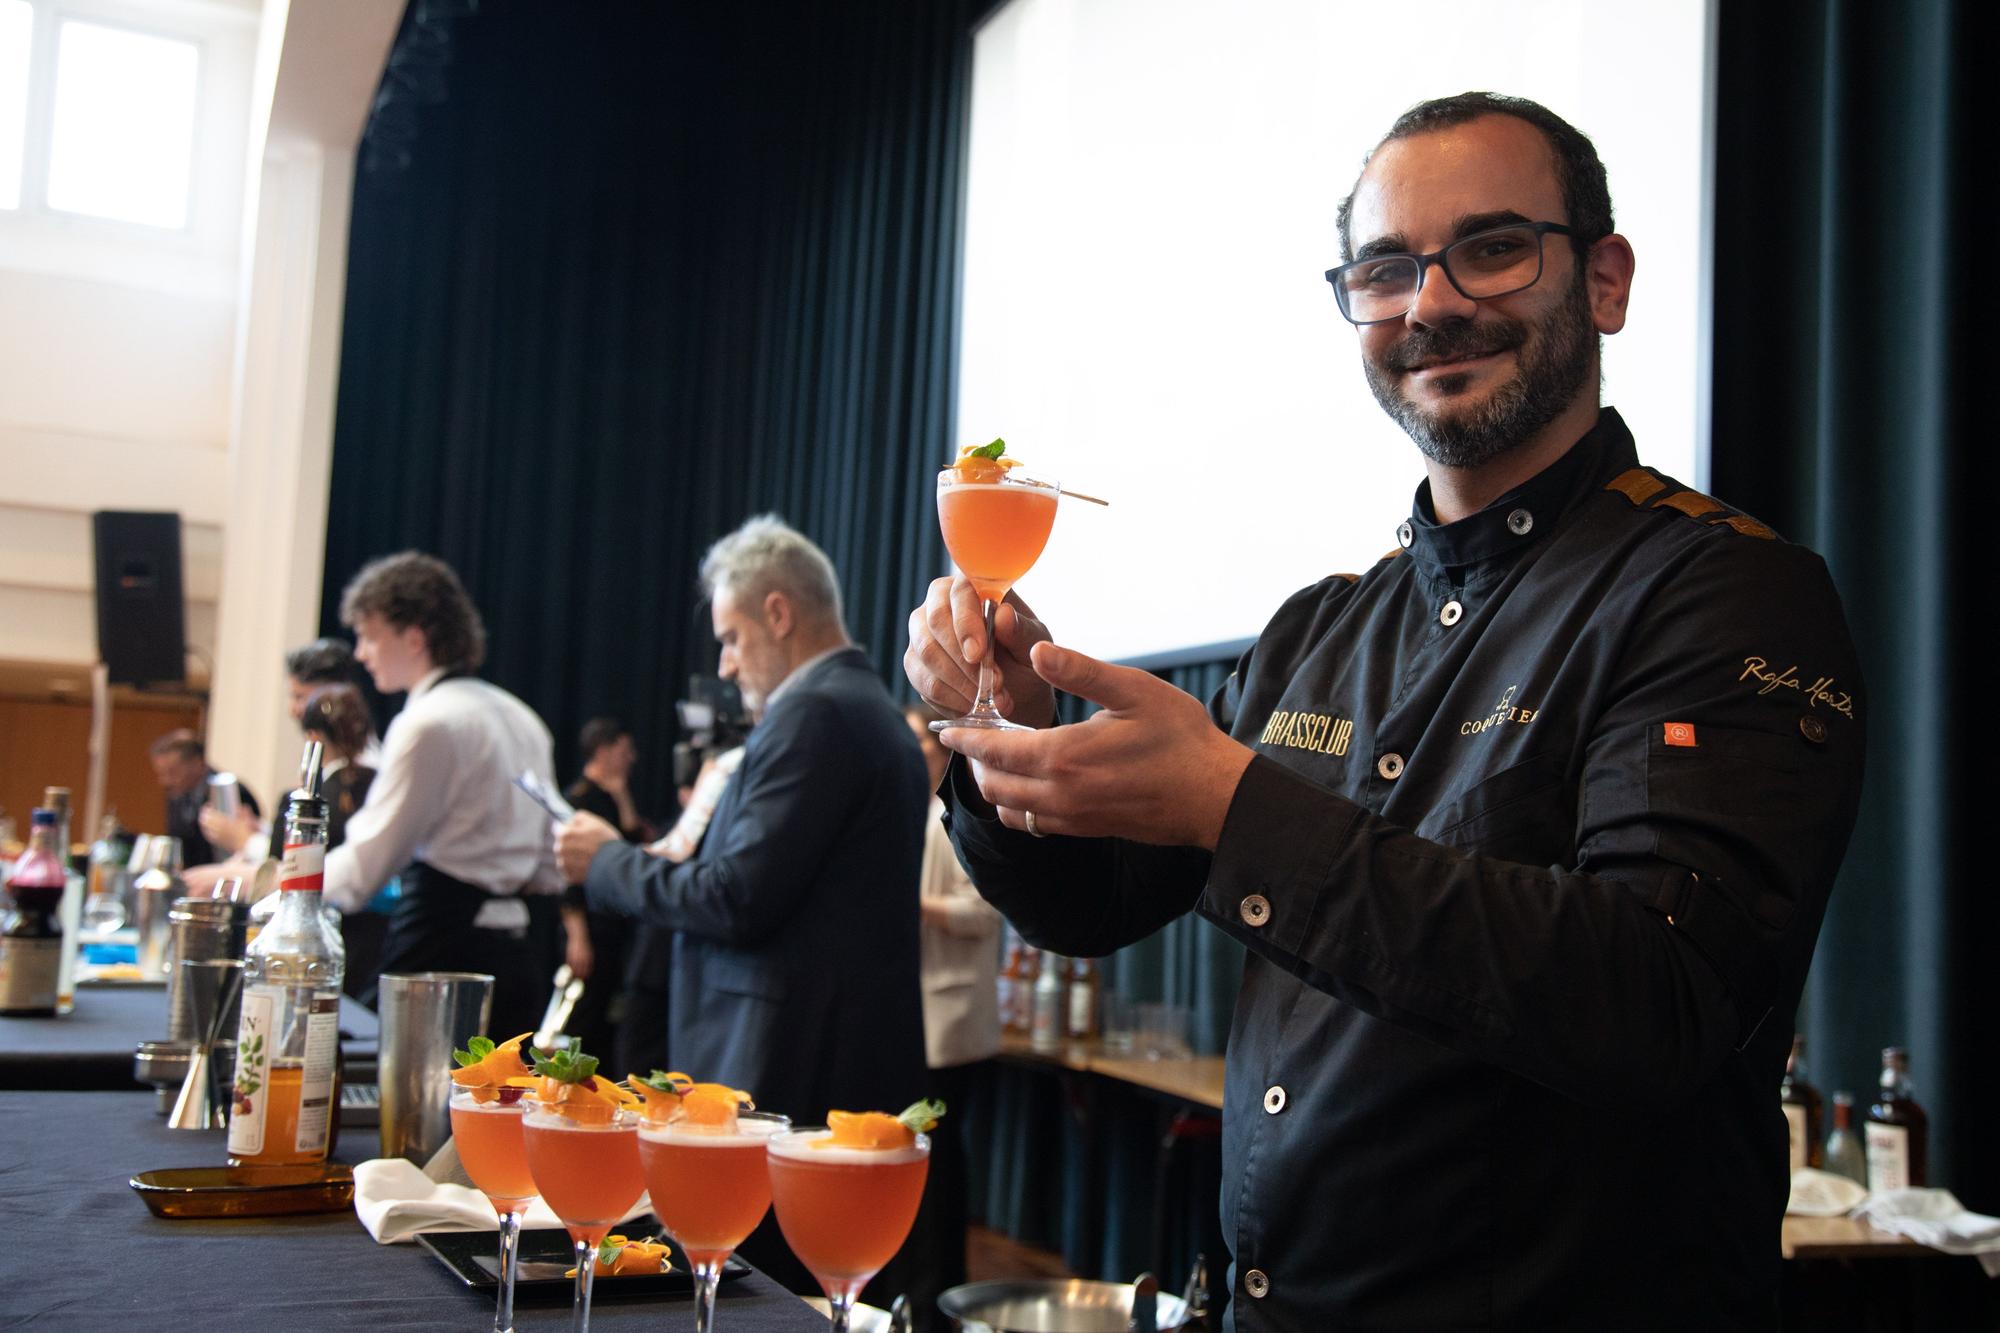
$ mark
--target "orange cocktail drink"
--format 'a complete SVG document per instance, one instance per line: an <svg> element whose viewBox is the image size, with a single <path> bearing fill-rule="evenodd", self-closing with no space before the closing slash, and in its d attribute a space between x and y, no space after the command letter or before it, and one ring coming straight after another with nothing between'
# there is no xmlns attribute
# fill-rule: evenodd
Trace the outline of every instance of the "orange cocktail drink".
<svg viewBox="0 0 2000 1333"><path fill-rule="evenodd" d="M909 1234L922 1196L928 1168L929 1140L920 1134L909 1147L870 1149L827 1146L829 1130L799 1130L772 1138L769 1161L773 1202L780 1227L793 1251L826 1289L831 1301L839 1291L851 1297L892 1258Z"/></svg>
<svg viewBox="0 0 2000 1333"><path fill-rule="evenodd" d="M527 1106L519 1099L507 1104L497 1101L481 1104L462 1092L453 1097L450 1109L454 1140L463 1165L476 1187L486 1194L498 1213L524 1211L537 1192L526 1156L523 1121Z"/></svg>
<svg viewBox="0 0 2000 1333"><path fill-rule="evenodd" d="M1056 515L1058 489L1023 478L986 483L954 482L940 485L937 496L941 529L950 557L984 600L999 602L1039 558L1049 538Z"/></svg>
<svg viewBox="0 0 2000 1333"><path fill-rule="evenodd" d="M766 1164L766 1147L772 1135L789 1127L786 1117L741 1111L730 1124L714 1126L679 1122L642 1126L638 1150L655 1212L692 1266L721 1265L761 1222L771 1202L770 1174Z"/></svg>
<svg viewBox="0 0 2000 1333"><path fill-rule="evenodd" d="M638 1119L628 1112L617 1112L598 1124L575 1119L538 1107L529 1111L523 1124L527 1162L539 1193L569 1230L580 1247L596 1247L632 1207L646 1187L638 1154Z"/></svg>

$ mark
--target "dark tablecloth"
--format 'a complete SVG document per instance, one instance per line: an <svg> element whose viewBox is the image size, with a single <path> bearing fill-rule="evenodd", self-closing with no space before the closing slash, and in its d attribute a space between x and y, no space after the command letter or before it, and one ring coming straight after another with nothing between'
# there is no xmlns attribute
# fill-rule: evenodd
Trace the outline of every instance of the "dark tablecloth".
<svg viewBox="0 0 2000 1333"><path fill-rule="evenodd" d="M58 1018L0 1018L0 1090L129 1090L139 1086L132 1079L134 1050L140 1041L165 1039L168 1025L166 987L158 986L79 987L74 1013ZM343 995L340 1010L340 1027L351 1058L358 1054L373 1055L379 1036L379 1022L373 1012Z"/></svg>
<svg viewBox="0 0 2000 1333"><path fill-rule="evenodd" d="M482 1333L493 1323L491 1295L470 1289L417 1244L377 1245L350 1211L332 1215L219 1221L155 1219L125 1182L139 1170L221 1163L224 1132L171 1132L152 1112L150 1094L0 1092L0 1327L242 1330L429 1329ZM721 1333L825 1333L824 1317L755 1272L722 1287L716 1317ZM601 1301L593 1310L594 1328L693 1329L693 1308L685 1296ZM519 1305L517 1327L565 1327L567 1305ZM376 1147L372 1134L344 1137L340 1157L357 1161Z"/></svg>

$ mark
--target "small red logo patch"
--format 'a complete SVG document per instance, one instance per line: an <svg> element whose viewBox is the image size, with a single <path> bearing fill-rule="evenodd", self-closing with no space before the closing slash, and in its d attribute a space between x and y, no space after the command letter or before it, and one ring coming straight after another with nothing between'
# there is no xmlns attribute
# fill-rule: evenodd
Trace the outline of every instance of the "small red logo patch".
<svg viewBox="0 0 2000 1333"><path fill-rule="evenodd" d="M1697 743L1694 724L1679 722L1669 722L1664 724L1664 742L1670 746L1696 747Z"/></svg>

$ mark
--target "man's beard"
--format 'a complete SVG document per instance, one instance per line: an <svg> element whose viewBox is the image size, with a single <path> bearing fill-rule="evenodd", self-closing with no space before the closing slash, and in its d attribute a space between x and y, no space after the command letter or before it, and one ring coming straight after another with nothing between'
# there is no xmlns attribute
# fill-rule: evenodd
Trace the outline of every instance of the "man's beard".
<svg viewBox="0 0 2000 1333"><path fill-rule="evenodd" d="M1426 457L1446 467L1478 467L1528 440L1567 408L1587 378L1596 344L1585 278L1580 271L1564 298L1539 326L1540 340L1519 364L1516 375L1471 412L1448 415L1451 397L1463 391L1469 376L1448 374L1432 379L1448 401L1434 412L1417 406L1403 391L1396 374L1430 360L1507 351L1525 346L1531 329L1519 320L1459 321L1410 333L1387 351L1380 362L1364 358L1365 376L1379 404L1409 435Z"/></svg>

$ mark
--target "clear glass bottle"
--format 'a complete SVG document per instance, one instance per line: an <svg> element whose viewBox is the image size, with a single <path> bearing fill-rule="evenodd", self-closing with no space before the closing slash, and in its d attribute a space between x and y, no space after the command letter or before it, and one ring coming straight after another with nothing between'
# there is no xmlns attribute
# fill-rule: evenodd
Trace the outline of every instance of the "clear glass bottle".
<svg viewBox="0 0 2000 1333"><path fill-rule="evenodd" d="M1808 1081L1805 1060L1806 1038L1802 1035L1795 1034L1781 1086L1781 1105L1787 1120L1790 1154L1790 1171L1795 1173L1805 1167L1820 1168L1822 1164L1823 1100L1821 1093Z"/></svg>
<svg viewBox="0 0 2000 1333"><path fill-rule="evenodd" d="M320 744L307 743L302 785L288 797L279 822L283 847L276 912L247 949L229 1139L230 1161L237 1165L309 1164L324 1161L331 1150L333 1117L337 1114L338 1007L344 968L338 935L329 932L321 904L327 833L327 806L320 794Z"/></svg>
<svg viewBox="0 0 2000 1333"><path fill-rule="evenodd" d="M1070 963L1066 1023L1066 1035L1070 1040L1089 1041L1098 1035L1099 997L1102 981L1102 972L1093 959L1078 957Z"/></svg>
<svg viewBox="0 0 2000 1333"><path fill-rule="evenodd" d="M55 811L57 820L56 848L64 876L64 890L58 911L61 940L59 947L57 1011L61 1014L74 1012L75 975L78 958L83 901L85 894L84 875L73 868L71 790L65 787L47 786L44 792L43 806Z"/></svg>
<svg viewBox="0 0 2000 1333"><path fill-rule="evenodd" d="M1031 1043L1037 1051L1051 1051L1060 1048L1064 1034L1067 991L1064 960L1061 956L1046 953L1042 956L1040 970L1034 987Z"/></svg>
<svg viewBox="0 0 2000 1333"><path fill-rule="evenodd" d="M58 824L56 811L38 807L32 812L30 844L11 870L5 913L0 913L0 1016L49 1017L57 1015L61 947L60 907L65 888L65 870L57 850Z"/></svg>
<svg viewBox="0 0 2000 1333"><path fill-rule="evenodd" d="M1902 1048L1887 1048L1882 1052L1883 1065L1877 1098L1868 1108L1864 1130L1869 1190L1873 1193L1905 1188L1921 1188L1927 1185L1927 1115L1916 1101L1908 1076L1907 1052Z"/></svg>
<svg viewBox="0 0 2000 1333"><path fill-rule="evenodd" d="M1853 1095L1843 1091L1836 1091L1832 1098L1832 1129L1825 1143L1823 1169L1849 1179L1866 1189L1868 1181L1867 1162L1865 1150L1853 1124Z"/></svg>

